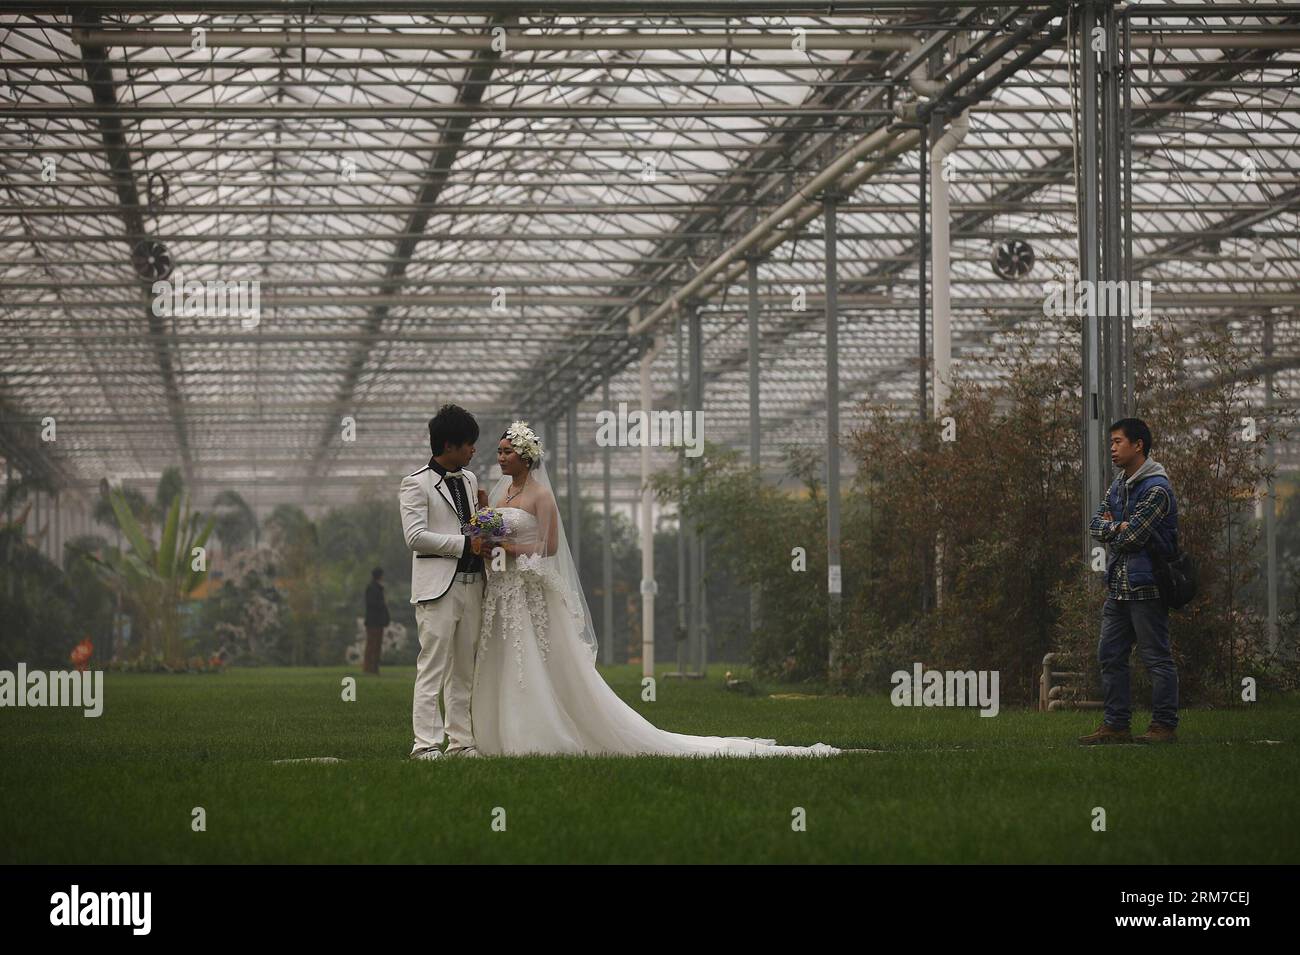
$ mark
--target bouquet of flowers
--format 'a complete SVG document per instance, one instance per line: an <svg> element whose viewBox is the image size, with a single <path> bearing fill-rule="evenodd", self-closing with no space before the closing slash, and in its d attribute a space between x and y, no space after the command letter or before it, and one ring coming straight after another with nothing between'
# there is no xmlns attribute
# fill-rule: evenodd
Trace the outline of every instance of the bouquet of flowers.
<svg viewBox="0 0 1300 955"><path fill-rule="evenodd" d="M489 507L479 507L467 523L463 524L461 528L462 533L480 541L489 542L504 540L507 532L504 515L500 510Z"/></svg>

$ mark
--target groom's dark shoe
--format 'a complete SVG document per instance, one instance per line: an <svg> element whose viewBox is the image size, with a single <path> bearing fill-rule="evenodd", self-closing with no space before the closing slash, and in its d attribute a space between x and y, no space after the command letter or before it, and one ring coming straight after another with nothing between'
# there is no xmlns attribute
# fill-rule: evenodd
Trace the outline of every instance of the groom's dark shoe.
<svg viewBox="0 0 1300 955"><path fill-rule="evenodd" d="M1085 745L1091 745L1115 743L1132 743L1133 739L1128 728L1122 730L1114 728L1110 724L1103 722L1099 728L1092 733L1078 738L1079 743Z"/></svg>

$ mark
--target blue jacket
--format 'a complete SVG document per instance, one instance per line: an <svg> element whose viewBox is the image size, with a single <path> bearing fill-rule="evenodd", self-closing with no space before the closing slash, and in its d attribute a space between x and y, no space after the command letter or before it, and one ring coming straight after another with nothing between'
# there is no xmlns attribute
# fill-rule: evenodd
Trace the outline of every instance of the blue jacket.
<svg viewBox="0 0 1300 955"><path fill-rule="evenodd" d="M1121 474L1112 484L1107 493L1105 506L1112 514L1114 527L1126 522L1130 524L1129 532L1113 534L1108 538L1107 582L1113 585L1121 560L1126 564L1128 590L1157 586L1151 561L1146 551L1148 540L1155 552L1171 558L1177 552L1178 534L1177 501L1164 468L1149 460L1134 476L1135 480L1130 481ZM1139 507L1159 487L1168 498L1164 515L1150 515L1150 505L1139 514Z"/></svg>

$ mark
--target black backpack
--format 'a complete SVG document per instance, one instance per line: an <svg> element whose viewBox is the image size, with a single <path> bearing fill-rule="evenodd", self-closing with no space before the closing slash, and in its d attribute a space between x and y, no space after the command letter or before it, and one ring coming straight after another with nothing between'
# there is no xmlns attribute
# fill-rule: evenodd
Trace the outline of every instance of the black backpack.
<svg viewBox="0 0 1300 955"><path fill-rule="evenodd" d="M1179 547L1175 533L1174 557L1168 558L1161 554L1153 547L1150 538L1145 549L1150 560L1158 591L1163 601L1168 609L1181 609L1195 598L1198 588L1198 573L1194 558Z"/></svg>

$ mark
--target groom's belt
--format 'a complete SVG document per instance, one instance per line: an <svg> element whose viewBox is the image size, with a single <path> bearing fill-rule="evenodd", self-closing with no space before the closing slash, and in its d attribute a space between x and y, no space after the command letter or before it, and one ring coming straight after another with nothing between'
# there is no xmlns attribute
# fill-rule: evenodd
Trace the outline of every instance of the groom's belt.
<svg viewBox="0 0 1300 955"><path fill-rule="evenodd" d="M472 582L479 577L482 571L478 570L471 571L456 571L454 578L468 582ZM444 555L430 554L415 554L416 559L425 558L434 558L441 557L444 559L453 559L444 557Z"/></svg>

